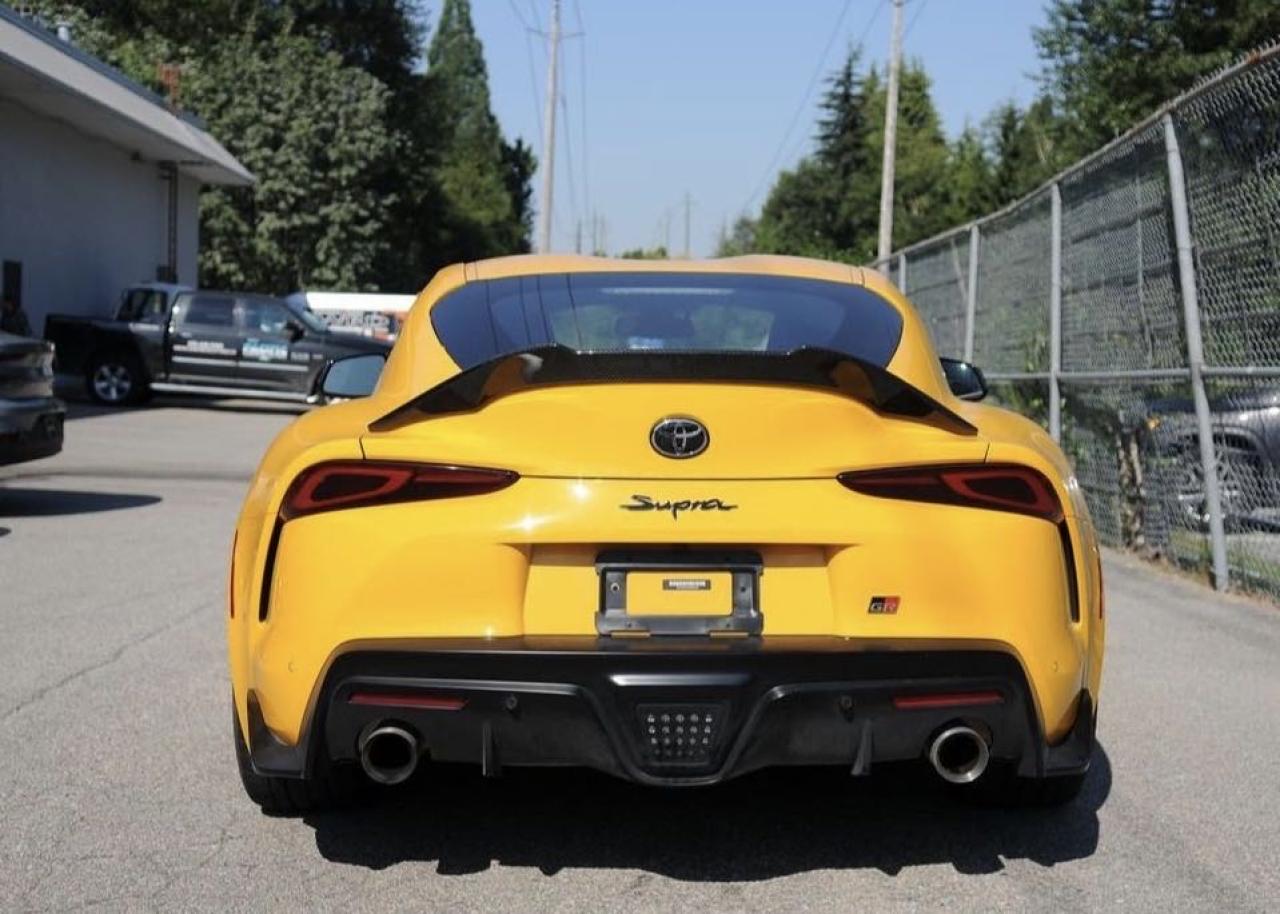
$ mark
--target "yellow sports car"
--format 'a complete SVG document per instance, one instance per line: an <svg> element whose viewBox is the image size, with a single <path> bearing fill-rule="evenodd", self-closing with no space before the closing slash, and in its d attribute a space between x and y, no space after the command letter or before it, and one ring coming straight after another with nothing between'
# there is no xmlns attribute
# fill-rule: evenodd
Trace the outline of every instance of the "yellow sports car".
<svg viewBox="0 0 1280 914"><path fill-rule="evenodd" d="M972 365L939 361L920 316L891 284L869 269L779 256L671 263L528 255L453 266L440 272L417 300L388 359L368 354L334 362L323 383L334 403L299 418L269 447L239 517L231 566L228 640L239 770L249 796L270 811L299 811L335 801L361 782L400 783L428 762L472 762L492 776L515 765L584 765L649 785L706 785L769 765L840 765L861 776L881 762L921 759L961 791L1022 803L1063 803L1079 792L1092 752L1105 637L1098 543L1080 490L1061 451L1034 422L977 401L987 388Z"/></svg>

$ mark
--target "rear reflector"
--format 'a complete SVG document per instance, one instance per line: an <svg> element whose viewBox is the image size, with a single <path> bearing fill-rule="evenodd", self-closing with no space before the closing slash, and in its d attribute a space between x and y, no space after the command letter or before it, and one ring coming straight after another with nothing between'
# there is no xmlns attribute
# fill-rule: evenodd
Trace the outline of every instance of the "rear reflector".
<svg viewBox="0 0 1280 914"><path fill-rule="evenodd" d="M428 710L451 711L461 710L467 704L465 699L449 696L407 692L364 692L353 692L348 699L349 704L357 705Z"/></svg>
<svg viewBox="0 0 1280 914"><path fill-rule="evenodd" d="M848 488L863 494L879 497L984 508L1025 514L1056 522L1062 518L1061 506L1051 483L1037 471L1025 466L979 464L952 466L929 466L900 469L846 472L838 476L839 481Z"/></svg>
<svg viewBox="0 0 1280 914"><path fill-rule="evenodd" d="M894 707L901 710L935 709L968 706L977 706L1003 703L1003 696L997 691L979 691L977 692L936 693L900 696L896 696L893 700Z"/></svg>
<svg viewBox="0 0 1280 914"><path fill-rule="evenodd" d="M333 461L315 465L304 470L292 483L280 511L282 519L288 520L301 516L325 511L411 501L429 500L483 494L506 488L518 479L518 474L503 470L445 465L359 461Z"/></svg>

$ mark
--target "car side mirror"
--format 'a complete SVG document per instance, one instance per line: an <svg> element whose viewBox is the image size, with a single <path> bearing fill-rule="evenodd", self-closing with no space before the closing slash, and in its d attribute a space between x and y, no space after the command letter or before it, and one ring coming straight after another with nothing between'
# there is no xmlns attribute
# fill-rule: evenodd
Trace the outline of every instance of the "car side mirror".
<svg viewBox="0 0 1280 914"><path fill-rule="evenodd" d="M291 320L286 323L285 330L292 342L296 342L302 339L305 335L305 326L295 321Z"/></svg>
<svg viewBox="0 0 1280 914"><path fill-rule="evenodd" d="M948 385L952 393L960 399L968 401L980 401L988 395L988 388L984 375L978 367L966 361L942 357L941 362Z"/></svg>
<svg viewBox="0 0 1280 914"><path fill-rule="evenodd" d="M371 353L348 356L330 362L323 372L318 385L322 394L327 398L350 399L366 397L372 394L377 384L386 361L386 355L381 353Z"/></svg>

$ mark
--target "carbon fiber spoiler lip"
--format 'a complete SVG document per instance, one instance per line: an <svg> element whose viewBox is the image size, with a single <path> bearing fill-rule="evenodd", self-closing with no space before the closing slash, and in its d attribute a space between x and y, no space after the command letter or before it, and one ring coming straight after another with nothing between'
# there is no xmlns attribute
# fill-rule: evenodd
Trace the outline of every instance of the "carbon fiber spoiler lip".
<svg viewBox="0 0 1280 914"><path fill-rule="evenodd" d="M977 428L934 398L881 367L848 354L805 346L786 353L750 352L676 352L657 350L579 351L560 345L550 345L505 355L467 369L369 423L370 432L388 432L418 419L475 411L491 401L522 390L549 385L595 383L730 382L775 384L831 390L862 402L881 413L924 421L938 420L958 434L975 435Z"/></svg>

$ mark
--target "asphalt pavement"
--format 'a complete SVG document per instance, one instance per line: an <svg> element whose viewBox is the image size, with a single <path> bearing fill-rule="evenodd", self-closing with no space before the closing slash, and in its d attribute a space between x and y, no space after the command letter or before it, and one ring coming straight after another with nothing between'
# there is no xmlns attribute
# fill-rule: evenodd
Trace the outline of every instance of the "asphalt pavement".
<svg viewBox="0 0 1280 914"><path fill-rule="evenodd" d="M441 772L366 809L294 819L265 817L242 795L233 758L223 619L227 550L247 478L269 439L291 419L290 408L174 400L120 413L75 406L62 456L0 470L0 908L13 911L94 908L126 910L612 911L1041 910L1274 910L1280 897L1280 612L1111 553L1106 562L1110 627L1097 759L1080 801L1057 811L991 811L954 803L932 780L899 770L855 781L840 771L773 771L708 790L667 792L637 787L587 772L512 771L491 782L468 770Z"/></svg>

